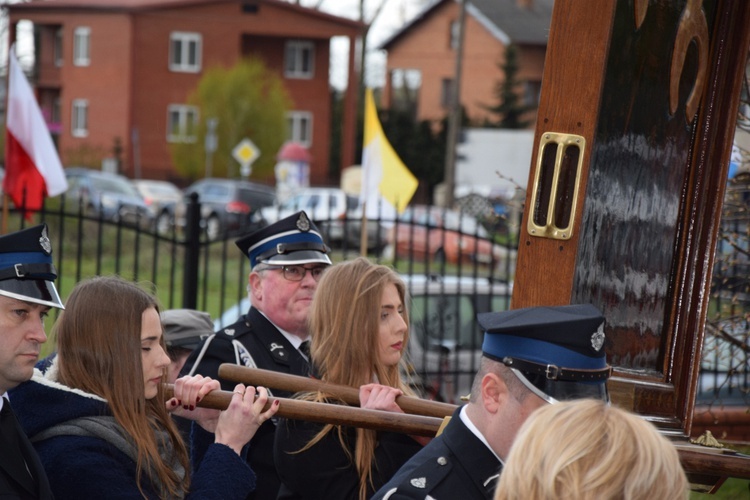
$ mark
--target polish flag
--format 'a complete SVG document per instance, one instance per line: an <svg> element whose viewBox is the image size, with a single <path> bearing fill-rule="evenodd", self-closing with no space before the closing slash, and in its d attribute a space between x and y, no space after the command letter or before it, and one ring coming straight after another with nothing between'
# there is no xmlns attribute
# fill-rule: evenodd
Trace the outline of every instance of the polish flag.
<svg viewBox="0 0 750 500"><path fill-rule="evenodd" d="M48 128L31 87L24 74L11 47L9 51L8 101L7 108L5 158L5 175L1 188L12 200L15 206L23 209L27 217L41 208L45 196L56 196L66 191L68 187L64 171Z"/></svg>

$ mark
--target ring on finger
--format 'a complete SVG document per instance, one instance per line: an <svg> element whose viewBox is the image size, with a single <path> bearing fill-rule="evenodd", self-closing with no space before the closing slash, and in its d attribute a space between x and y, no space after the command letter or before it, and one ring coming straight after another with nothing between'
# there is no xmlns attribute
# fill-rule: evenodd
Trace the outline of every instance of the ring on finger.
<svg viewBox="0 0 750 500"><path fill-rule="evenodd" d="M244 395L244 391L232 391L236 394L245 396Z"/></svg>

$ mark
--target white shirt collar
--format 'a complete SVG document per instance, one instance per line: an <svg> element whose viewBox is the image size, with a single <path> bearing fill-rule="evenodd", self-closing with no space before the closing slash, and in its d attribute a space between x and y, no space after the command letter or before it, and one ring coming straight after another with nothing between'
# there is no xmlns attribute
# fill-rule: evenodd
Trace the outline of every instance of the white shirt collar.
<svg viewBox="0 0 750 500"><path fill-rule="evenodd" d="M459 417L466 427L488 448L501 464L505 465L502 460L495 452L491 447L488 442L483 435L473 423L470 419L467 413L466 409L468 405L464 405L460 410Z"/></svg>

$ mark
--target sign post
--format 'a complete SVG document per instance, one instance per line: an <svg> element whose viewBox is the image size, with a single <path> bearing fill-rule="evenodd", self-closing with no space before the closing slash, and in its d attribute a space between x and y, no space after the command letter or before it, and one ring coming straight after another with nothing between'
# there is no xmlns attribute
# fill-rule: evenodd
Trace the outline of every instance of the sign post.
<svg viewBox="0 0 750 500"><path fill-rule="evenodd" d="M232 152L233 157L237 160L240 165L240 173L242 178L246 179L250 176L252 169L252 164L260 155L260 151L256 145L248 138L243 138L235 147Z"/></svg>

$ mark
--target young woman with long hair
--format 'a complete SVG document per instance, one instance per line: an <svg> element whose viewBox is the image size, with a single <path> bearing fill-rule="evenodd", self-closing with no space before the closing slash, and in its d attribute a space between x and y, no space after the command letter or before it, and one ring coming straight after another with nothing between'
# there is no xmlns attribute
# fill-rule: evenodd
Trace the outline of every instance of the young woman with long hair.
<svg viewBox="0 0 750 500"><path fill-rule="evenodd" d="M211 391L219 388L218 381L202 377L183 377L175 382L173 398L167 400L163 388L170 360L166 353L157 302L151 295L134 284L116 277L98 277L77 283L69 297L65 309L54 325L58 351L53 358L43 361L31 381L18 387L12 395L14 406L47 471L54 495L58 500L88 498L159 498L164 499L202 497L243 499L254 488L255 476L241 455L244 446L252 437L259 425L275 413L277 406L262 412L268 396L265 389L258 390L238 384L227 411L196 409L198 401ZM195 457L193 468L184 443L169 413L193 419L215 434L215 442L192 450Z"/></svg>
<svg viewBox="0 0 750 500"><path fill-rule="evenodd" d="M334 265L326 271L319 283L310 311L311 357L315 376L325 382L360 388L360 407L398 412L402 411L394 401L401 394L414 395L407 381L402 378L400 367L409 339L409 323L405 300L406 292L404 283L393 270L361 258ZM420 443L408 436L371 430L282 419L277 427L274 458L283 484L278 498L341 499L368 498L409 458L421 448ZM340 403L324 393L308 393L297 396L302 399L321 402Z"/></svg>

